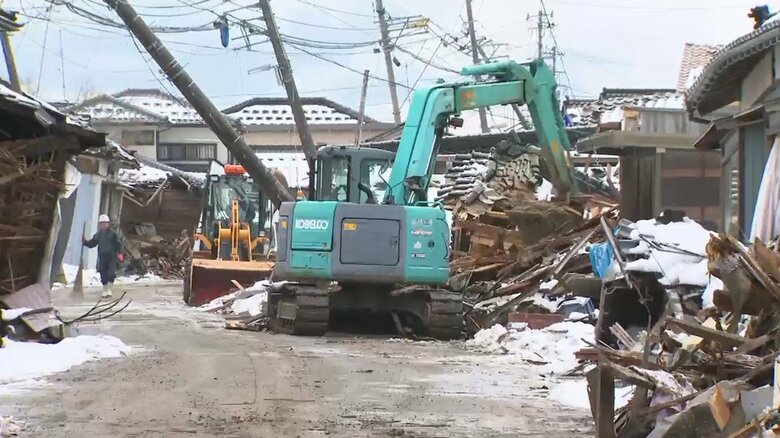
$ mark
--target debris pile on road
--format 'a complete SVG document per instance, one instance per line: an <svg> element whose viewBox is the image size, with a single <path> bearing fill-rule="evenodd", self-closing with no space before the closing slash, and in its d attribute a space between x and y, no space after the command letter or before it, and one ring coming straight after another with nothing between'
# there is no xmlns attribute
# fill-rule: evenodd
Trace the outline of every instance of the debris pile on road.
<svg viewBox="0 0 780 438"><path fill-rule="evenodd" d="M546 325L561 321L571 313L583 321L593 317L593 304L586 300L560 300L571 291L577 290L582 298L597 299L601 281L593 276L588 248L604 239L604 229L607 219L616 223L614 210L607 210L585 221L576 210L562 204L530 199L507 211L492 210L478 217L456 216L453 224L455 257L451 263L451 287L464 292L466 304L471 308L465 314L467 330L472 333L497 323L502 324L512 321L529 323L532 328L539 328L536 321L547 320ZM565 315L553 315L560 309Z"/></svg>
<svg viewBox="0 0 780 438"><path fill-rule="evenodd" d="M597 426L605 436L679 436L755 436L755 431L776 428L780 423L779 402L770 385L780 348L776 340L780 329L780 242L756 242L748 248L730 236L711 233L679 212L666 211L654 219L633 222L615 217L615 211L608 210L587 220L561 221L565 225L528 244L515 230L522 228L510 210L503 219L490 210L465 226L456 219L455 230L495 230L489 239L475 239L473 233L456 244L469 249L453 258L451 284L464 292L470 308L465 315L468 328L476 335L466 343L471 348L494 354L511 354L524 361L542 366L541 373L586 375L589 389L573 381L567 383L582 389L580 406L591 406ZM616 404L616 388L620 397L631 402Z"/></svg>
<svg viewBox="0 0 780 438"><path fill-rule="evenodd" d="M158 235L153 224L149 223L135 223L125 227L128 231L125 237L125 247L129 255L128 264L125 270L127 274L143 275L150 273L165 279L182 279L185 275L185 268L188 260L191 255L192 242L188 234L183 230L179 238L172 241L165 240Z"/></svg>
<svg viewBox="0 0 780 438"><path fill-rule="evenodd" d="M776 430L780 421L777 407L780 402L770 386L778 371L775 364L780 348L776 341L780 323L780 255L776 241L767 246L758 240L748 248L730 236L710 233L686 218L662 218L658 220L618 225L615 235L615 246L604 276L595 340L576 354L580 360L597 365L587 373L594 419L602 432L617 431L620 436L670 437L675 436L762 436L763 430ZM635 386L634 396L628 406L614 409L615 379Z"/></svg>
<svg viewBox="0 0 780 438"><path fill-rule="evenodd" d="M247 288L239 288L228 294L217 298L197 308L202 311L222 314L225 319L225 327L229 329L259 331L267 328L270 322L268 314L268 299L270 294L282 287L284 282L273 283L267 280L262 280Z"/></svg>

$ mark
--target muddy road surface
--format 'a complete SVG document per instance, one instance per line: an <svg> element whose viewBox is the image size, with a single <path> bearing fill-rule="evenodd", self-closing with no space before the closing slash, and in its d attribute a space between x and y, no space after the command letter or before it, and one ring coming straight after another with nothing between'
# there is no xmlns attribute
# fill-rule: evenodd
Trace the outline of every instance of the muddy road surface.
<svg viewBox="0 0 780 438"><path fill-rule="evenodd" d="M89 363L46 379L48 383L20 393L0 395L0 415L14 415L29 425L22 436L37 437L389 437L577 437L593 435L589 412L558 406L546 398L549 383L540 378L534 367L506 357L486 356L467 351L462 342L413 342L378 336L359 336L336 333L316 338L225 330L220 317L187 309L180 301L180 289L174 285L133 287L127 292L134 300L129 308L114 318L79 327L82 334L111 334L134 348L128 357ZM91 306L60 301L56 303L64 315L77 315ZM94 302L99 291L88 291L88 301Z"/></svg>

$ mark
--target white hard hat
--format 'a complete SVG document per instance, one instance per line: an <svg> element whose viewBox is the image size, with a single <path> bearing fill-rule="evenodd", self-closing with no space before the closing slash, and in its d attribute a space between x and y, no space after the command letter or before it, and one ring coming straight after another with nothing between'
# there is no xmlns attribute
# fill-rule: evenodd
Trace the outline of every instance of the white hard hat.
<svg viewBox="0 0 780 438"><path fill-rule="evenodd" d="M109 215L103 214L102 213L99 217L99 222L111 222L108 216Z"/></svg>

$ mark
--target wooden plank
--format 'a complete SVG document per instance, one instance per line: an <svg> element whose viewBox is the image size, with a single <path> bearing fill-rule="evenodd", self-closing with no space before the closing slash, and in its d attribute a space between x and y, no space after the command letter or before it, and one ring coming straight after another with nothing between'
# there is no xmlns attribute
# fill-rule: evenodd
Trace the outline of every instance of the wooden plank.
<svg viewBox="0 0 780 438"><path fill-rule="evenodd" d="M675 326L690 334L703 338L704 340L717 342L726 347L740 347L747 341L744 337L726 332L709 328L702 325L674 318L670 318L666 321L671 325Z"/></svg>
<svg viewBox="0 0 780 438"><path fill-rule="evenodd" d="M597 408L597 415L596 422L597 426L596 435L597 438L616 438L614 422L614 410L615 396L614 398L615 384L611 368L605 363L600 362L598 366Z"/></svg>

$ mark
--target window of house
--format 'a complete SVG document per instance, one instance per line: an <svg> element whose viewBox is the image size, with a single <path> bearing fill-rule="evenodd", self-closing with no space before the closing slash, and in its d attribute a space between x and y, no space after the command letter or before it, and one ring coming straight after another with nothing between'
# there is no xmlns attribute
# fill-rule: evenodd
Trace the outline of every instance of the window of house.
<svg viewBox="0 0 780 438"><path fill-rule="evenodd" d="M216 144L160 144L157 148L157 158L161 161L204 161L216 159Z"/></svg>
<svg viewBox="0 0 780 438"><path fill-rule="evenodd" d="M123 146L130 146L153 145L155 144L155 130L126 130L122 132L121 137L121 141Z"/></svg>

